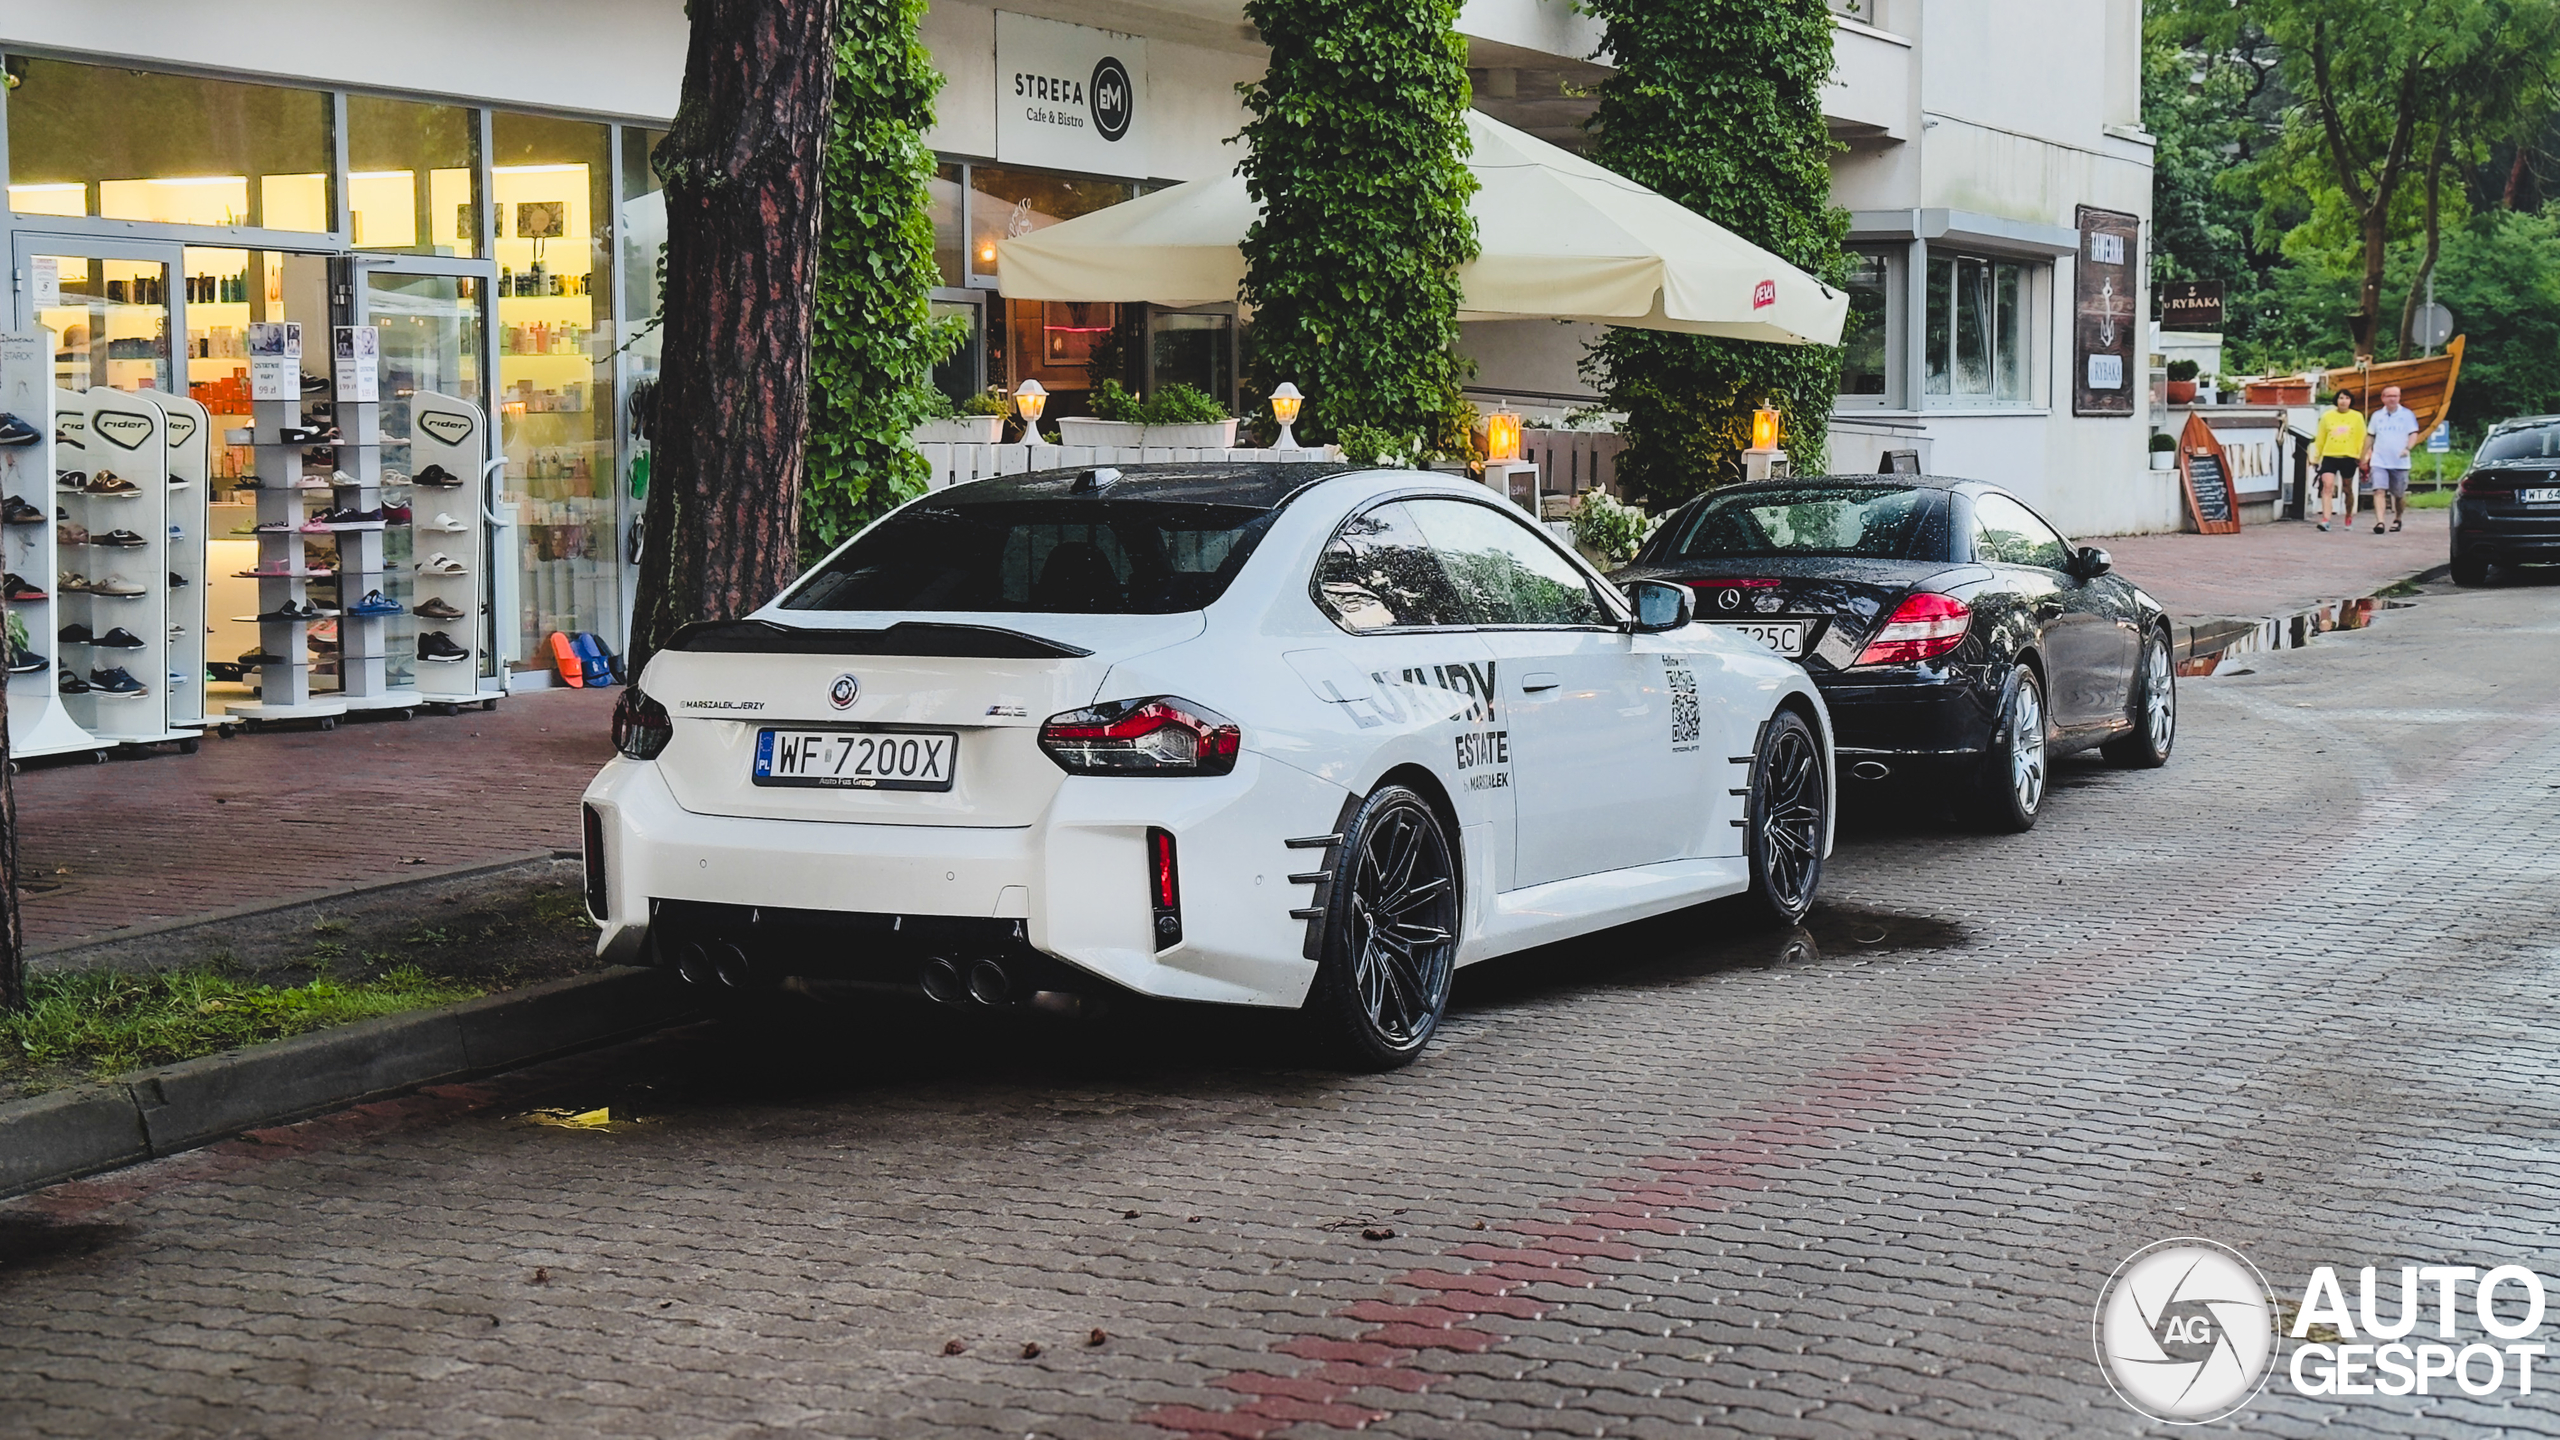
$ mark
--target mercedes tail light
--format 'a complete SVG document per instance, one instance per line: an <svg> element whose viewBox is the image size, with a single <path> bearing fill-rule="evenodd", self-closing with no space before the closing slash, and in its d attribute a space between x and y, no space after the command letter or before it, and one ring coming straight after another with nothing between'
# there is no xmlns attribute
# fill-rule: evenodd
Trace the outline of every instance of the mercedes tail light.
<svg viewBox="0 0 2560 1440"><path fill-rule="evenodd" d="M1866 646L1854 664L1858 666L1911 663L1941 656L1957 647L1966 636L1971 618L1968 606L1951 596L1932 592L1917 592L1907 597Z"/></svg>
<svg viewBox="0 0 2560 1440"><path fill-rule="evenodd" d="M625 688L615 707L612 723L614 746L623 756L637 760L653 760L665 749L673 735L671 720L665 708L634 685Z"/></svg>
<svg viewBox="0 0 2560 1440"><path fill-rule="evenodd" d="M1215 712L1176 697L1158 696L1108 702L1050 717L1041 728L1038 744L1061 768L1073 774L1211 776L1231 773L1242 745L1238 725Z"/></svg>

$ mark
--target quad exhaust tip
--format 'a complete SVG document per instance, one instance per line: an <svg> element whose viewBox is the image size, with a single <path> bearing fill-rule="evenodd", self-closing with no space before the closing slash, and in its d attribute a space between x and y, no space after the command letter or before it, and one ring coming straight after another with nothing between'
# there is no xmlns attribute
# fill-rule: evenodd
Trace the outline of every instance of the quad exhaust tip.
<svg viewBox="0 0 2560 1440"><path fill-rule="evenodd" d="M968 997L968 992L959 967L949 958L937 956L924 961L919 973L919 982L928 997L943 1005L960 1006Z"/></svg>
<svg viewBox="0 0 2560 1440"><path fill-rule="evenodd" d="M948 957L935 956L923 962L917 980L928 997L941 1004L963 1009L973 1005L994 1008L1010 1004L1014 998L1012 978L998 960L983 957L964 966Z"/></svg>
<svg viewBox="0 0 2560 1440"><path fill-rule="evenodd" d="M979 959L969 967L967 988L970 997L985 1006L1002 1006L1011 999L1011 980L1001 964L992 959Z"/></svg>

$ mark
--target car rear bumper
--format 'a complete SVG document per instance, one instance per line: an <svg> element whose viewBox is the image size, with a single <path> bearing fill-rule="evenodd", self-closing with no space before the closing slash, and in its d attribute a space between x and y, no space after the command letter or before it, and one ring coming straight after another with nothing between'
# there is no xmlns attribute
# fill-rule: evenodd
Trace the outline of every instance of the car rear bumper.
<svg viewBox="0 0 2560 1440"><path fill-rule="evenodd" d="M2546 510L2520 511L2513 507L2502 507L2494 514L2485 497L2466 495L2457 498L2452 522L2451 549L2455 556L2510 563L2560 562L2560 512Z"/></svg>
<svg viewBox="0 0 2560 1440"><path fill-rule="evenodd" d="M604 854L591 862L590 896L601 879L599 954L640 963L673 963L672 947L647 943L652 922L748 947L757 977L897 973L899 961L957 948L1013 946L1141 994L1171 999L1281 1006L1301 1004L1315 968L1303 955L1307 923L1289 916L1312 892L1287 880L1311 858L1283 841L1330 830L1346 793L1301 771L1248 753L1231 776L1203 779L1069 778L1034 825L1005 827L836 823L704 815L682 809L655 764L615 759L584 794ZM1146 834L1162 827L1177 841L1182 940L1157 951Z"/></svg>
<svg viewBox="0 0 2560 1440"><path fill-rule="evenodd" d="M1937 672L1915 671L1888 681L1847 674L1835 678L1815 677L1833 720L1835 751L1845 759L1884 758L1972 757L1984 752L1999 709L1999 693L1962 668Z"/></svg>

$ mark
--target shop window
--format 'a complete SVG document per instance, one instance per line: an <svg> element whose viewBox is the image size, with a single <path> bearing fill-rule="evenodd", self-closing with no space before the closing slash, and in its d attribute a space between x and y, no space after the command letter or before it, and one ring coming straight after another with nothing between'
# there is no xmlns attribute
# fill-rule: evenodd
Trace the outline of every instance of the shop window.
<svg viewBox="0 0 2560 1440"><path fill-rule="evenodd" d="M169 390L171 379L167 266L161 262L69 255L34 256L34 264L50 267L58 278L59 303L36 311L36 323L57 335L54 371L57 385L68 390L104 387L126 390Z"/></svg>
<svg viewBox="0 0 2560 1440"><path fill-rule="evenodd" d="M325 92L146 72L25 57L10 57L7 101L10 208L21 213L320 232L334 229L332 104Z"/></svg>
<svg viewBox="0 0 2560 1440"><path fill-rule="evenodd" d="M2030 330L2026 264L1963 256L1931 255L1927 280L1926 394L1960 403L2023 404L2030 401L2029 364Z"/></svg>
<svg viewBox="0 0 2560 1440"><path fill-rule="evenodd" d="M1855 400L1870 404L1883 403L1890 394L1889 370L1894 354L1889 321L1891 310L1891 266L1887 256L1855 252L1848 281L1849 310L1842 334L1843 360L1838 394L1845 400Z"/></svg>
<svg viewBox="0 0 2560 1440"><path fill-rule="evenodd" d="M543 669L551 632L619 634L622 615L615 411L612 382L615 182L608 125L500 112L492 115L491 203L499 277L496 302L499 361L496 407L506 460L504 498L516 511L522 596L519 665Z"/></svg>
<svg viewBox="0 0 2560 1440"><path fill-rule="evenodd" d="M1234 318L1226 313L1157 312L1152 319L1150 342L1150 389L1177 383L1190 385L1228 405L1234 402Z"/></svg>
<svg viewBox="0 0 2560 1440"><path fill-rule="evenodd" d="M461 257L477 256L481 227L481 209L477 189L479 127L476 112L462 107L425 104L352 94L347 99L349 169L347 184L352 243L359 249Z"/></svg>
<svg viewBox="0 0 2560 1440"><path fill-rule="evenodd" d="M993 282L998 274L996 245L999 240L1022 235L1135 198L1139 188L1132 182L1044 174L975 165L968 170L967 222L970 235L969 274L974 279Z"/></svg>
<svg viewBox="0 0 2560 1440"><path fill-rule="evenodd" d="M931 313L936 320L956 319L964 325L964 337L960 346L933 368L933 383L942 393L956 401L968 398L983 387L982 351L984 347L986 307L973 302L938 300L930 301Z"/></svg>
<svg viewBox="0 0 2560 1440"><path fill-rule="evenodd" d="M928 183L929 206L934 232L934 250L941 286L959 288L967 285L967 270L964 207L965 180L963 167L957 164L942 164Z"/></svg>

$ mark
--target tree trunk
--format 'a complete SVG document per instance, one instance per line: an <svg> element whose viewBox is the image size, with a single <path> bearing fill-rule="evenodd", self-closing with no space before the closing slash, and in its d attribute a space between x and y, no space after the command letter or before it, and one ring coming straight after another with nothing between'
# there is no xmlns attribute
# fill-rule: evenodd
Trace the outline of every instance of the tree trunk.
<svg viewBox="0 0 2560 1440"><path fill-rule="evenodd" d="M679 111L655 158L664 183L668 230L662 371L631 652L633 676L684 622L735 617L764 604L796 575L822 155L833 94L836 0L692 0L690 41Z"/></svg>
<svg viewBox="0 0 2560 1440"><path fill-rule="evenodd" d="M19 1012L26 1008L25 942L20 909L20 862L19 829L15 805L5 683L0 685L0 1012ZM14 647L0 630L0 659L15 661Z"/></svg>
<svg viewBox="0 0 2560 1440"><path fill-rule="evenodd" d="M2442 173L2449 159L2449 143L2452 121L2449 113L2439 119L2425 172L2424 228L2425 244L2422 262L2410 285L2404 304L2398 335L2398 357L2409 358L2417 307L2440 254L2440 206Z"/></svg>

